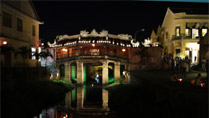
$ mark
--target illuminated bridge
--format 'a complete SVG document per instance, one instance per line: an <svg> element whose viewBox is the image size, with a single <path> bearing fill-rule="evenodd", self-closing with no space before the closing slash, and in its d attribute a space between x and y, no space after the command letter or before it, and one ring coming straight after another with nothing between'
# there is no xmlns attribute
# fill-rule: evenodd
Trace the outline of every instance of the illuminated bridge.
<svg viewBox="0 0 209 118"><path fill-rule="evenodd" d="M68 36L69 35L61 35L57 36L55 40L52 44L48 42L49 47L54 50L54 54L57 68L59 68L59 73L60 77L63 77L68 79L75 83L80 84L88 83L97 81L98 83L105 84L112 82L120 78L123 73L123 71L128 69L129 64L130 54L131 48L139 46L139 42L135 43L133 41L132 36L125 34L117 34L119 35L108 34L108 31L104 30L99 33L94 29L90 33L85 30L80 32L80 34Z"/></svg>

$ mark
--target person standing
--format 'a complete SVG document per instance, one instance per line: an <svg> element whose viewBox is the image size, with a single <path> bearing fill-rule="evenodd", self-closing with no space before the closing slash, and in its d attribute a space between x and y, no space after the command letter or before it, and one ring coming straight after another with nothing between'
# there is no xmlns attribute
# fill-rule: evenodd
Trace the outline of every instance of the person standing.
<svg viewBox="0 0 209 118"><path fill-rule="evenodd" d="M174 60L172 57L171 62L171 70L174 71L175 71L175 67Z"/></svg>
<svg viewBox="0 0 209 118"><path fill-rule="evenodd" d="M200 87L202 82L201 78L201 74L199 73L197 77L195 79L195 85L199 87Z"/></svg>
<svg viewBox="0 0 209 118"><path fill-rule="evenodd" d="M186 71L186 64L185 60L181 60L180 66L181 68L180 67L182 78L185 77Z"/></svg>

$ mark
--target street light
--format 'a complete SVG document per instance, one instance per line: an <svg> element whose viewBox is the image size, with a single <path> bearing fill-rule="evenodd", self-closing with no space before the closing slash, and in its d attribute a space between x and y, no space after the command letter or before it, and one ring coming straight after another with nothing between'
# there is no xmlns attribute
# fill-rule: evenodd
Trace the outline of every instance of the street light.
<svg viewBox="0 0 209 118"><path fill-rule="evenodd" d="M136 34L139 32L144 32L145 30L146 29L141 29L135 32L135 41L136 39Z"/></svg>
<svg viewBox="0 0 209 118"><path fill-rule="evenodd" d="M3 41L3 45L6 45L7 43L7 41Z"/></svg>

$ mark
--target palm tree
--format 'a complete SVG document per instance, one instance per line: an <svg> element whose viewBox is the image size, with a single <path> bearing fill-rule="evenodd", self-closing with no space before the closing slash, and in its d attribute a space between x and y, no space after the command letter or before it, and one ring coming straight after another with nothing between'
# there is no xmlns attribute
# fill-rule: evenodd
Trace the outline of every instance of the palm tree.
<svg viewBox="0 0 209 118"><path fill-rule="evenodd" d="M37 60L37 64L36 66L38 69L38 62L40 58L40 53L36 52L31 56L35 56L36 60Z"/></svg>
<svg viewBox="0 0 209 118"><path fill-rule="evenodd" d="M19 47L19 51L17 51L16 55L20 54L22 56L24 68L26 65L25 60L26 60L31 52L31 50L25 46L21 46L23 47Z"/></svg>

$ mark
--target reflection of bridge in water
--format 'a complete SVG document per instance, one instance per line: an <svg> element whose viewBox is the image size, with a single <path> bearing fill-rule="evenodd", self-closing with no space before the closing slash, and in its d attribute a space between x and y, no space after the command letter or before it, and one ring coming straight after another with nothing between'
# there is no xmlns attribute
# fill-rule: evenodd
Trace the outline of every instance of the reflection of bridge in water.
<svg viewBox="0 0 209 118"><path fill-rule="evenodd" d="M85 84L88 79L86 74L90 71L88 68L87 64L100 64L101 70L101 78L102 84L107 84L116 80L120 78L124 70L128 70L130 55L131 48L140 46L133 42L133 38L129 35L122 35L124 34L116 35L108 34L108 32L104 30L98 34L94 29L91 33L85 31L81 31L80 34L76 35L68 36L69 35L58 36L53 44L49 43L50 48L53 52L56 62L57 68L59 68L59 75L61 78L65 78L79 84Z"/></svg>
<svg viewBox="0 0 209 118"><path fill-rule="evenodd" d="M80 114L89 114L96 113L94 114L101 113L99 114L103 113L105 114L109 112L108 101L109 98L108 91L104 89L100 86L87 86L85 85L81 87L78 87L74 89L66 95L65 104L66 109L67 109L72 112Z"/></svg>
<svg viewBox="0 0 209 118"><path fill-rule="evenodd" d="M42 110L42 112L34 118L39 118L46 117L48 116L50 118L64 118L64 117L68 118L72 118L77 117L75 118L91 117L91 118L95 117L99 118L97 117L109 118L109 116L113 116L117 113L115 113L109 109L108 102L110 98L108 90L104 89L101 85L90 86L84 85L83 86L77 87L75 88L71 91L66 94L65 100L58 105Z"/></svg>

